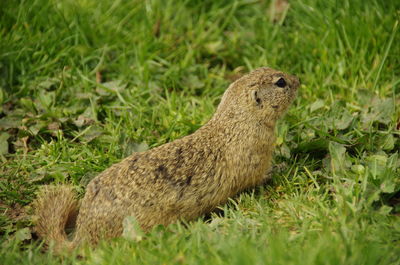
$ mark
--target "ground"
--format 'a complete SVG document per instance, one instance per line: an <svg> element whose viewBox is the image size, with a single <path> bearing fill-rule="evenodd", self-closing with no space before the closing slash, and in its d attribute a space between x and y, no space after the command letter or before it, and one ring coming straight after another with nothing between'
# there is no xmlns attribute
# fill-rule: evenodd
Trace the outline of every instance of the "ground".
<svg viewBox="0 0 400 265"><path fill-rule="evenodd" d="M399 29L400 5L399 1L357 0L255 1L103 1L81 0L73 1L34 0L30 1L2 1L0 11L0 258L3 264L263 264L398 264L400 257L400 98L400 38ZM96 249L82 249L80 254L59 258L41 250L41 242L31 233L30 204L41 184L70 183L81 197L86 184L101 171L133 152L155 147L193 132L210 118L228 84L241 75L259 66L268 66L298 75L302 82L297 99L279 125L272 180L264 185L244 192L210 215L189 223L182 222L165 227L157 227L147 235L131 235L128 226L122 238L103 243Z"/></svg>

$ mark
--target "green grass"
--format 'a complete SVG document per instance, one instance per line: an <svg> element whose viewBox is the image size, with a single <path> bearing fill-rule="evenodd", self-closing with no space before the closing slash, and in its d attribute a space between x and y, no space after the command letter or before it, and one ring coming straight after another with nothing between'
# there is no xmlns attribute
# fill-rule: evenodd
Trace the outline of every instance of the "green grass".
<svg viewBox="0 0 400 265"><path fill-rule="evenodd" d="M320 1L312 0L292 1L287 13L274 24L269 10L271 1L61 1L31 0L27 1L2 1L0 5L0 211L0 259L2 264L256 264L398 264L400 257L400 79L400 5L399 1L367 0ZM269 184L243 193L221 207L221 211L187 224L179 223L164 227L157 227L138 243L123 237L103 244L95 250L85 249L83 259L73 255L60 259L41 251L41 244L30 232L29 205L40 185L51 183L72 183L81 195L85 186L96 174L133 152L160 145L193 132L211 117L223 92L234 77L260 66L269 66L298 75L302 81L298 97L279 126L275 160L277 167Z"/></svg>

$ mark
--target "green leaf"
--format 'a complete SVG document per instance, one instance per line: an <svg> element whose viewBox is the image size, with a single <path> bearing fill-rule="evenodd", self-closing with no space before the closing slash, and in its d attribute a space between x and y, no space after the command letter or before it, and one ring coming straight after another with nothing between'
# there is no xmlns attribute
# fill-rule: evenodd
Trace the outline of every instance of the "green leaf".
<svg viewBox="0 0 400 265"><path fill-rule="evenodd" d="M141 241L144 237L145 235L135 217L131 216L127 216L123 221L123 230L122 237L130 241L137 242Z"/></svg>
<svg viewBox="0 0 400 265"><path fill-rule="evenodd" d="M282 157L289 158L291 157L291 153L289 148L286 144L282 144L279 149L281 151L279 152Z"/></svg>
<svg viewBox="0 0 400 265"><path fill-rule="evenodd" d="M365 171L365 167L363 165L357 164L359 165L353 165L351 166L351 170L355 173L359 174L363 174Z"/></svg>
<svg viewBox="0 0 400 265"><path fill-rule="evenodd" d="M395 112L395 107L392 99L389 98L384 100L376 99L371 103L373 104L371 107L369 112L363 113L362 118L363 125L366 126L373 122L378 122L386 125L390 123Z"/></svg>
<svg viewBox="0 0 400 265"><path fill-rule="evenodd" d="M94 123L95 122L94 119L92 119L83 115L79 115L77 119L73 121L76 126L80 128L84 126L86 126Z"/></svg>
<svg viewBox="0 0 400 265"><path fill-rule="evenodd" d="M329 144L329 150L331 157L330 165L333 173L336 174L340 172L342 173L345 172L346 166L346 148L341 144L334 142L331 141Z"/></svg>
<svg viewBox="0 0 400 265"><path fill-rule="evenodd" d="M218 41L209 42L205 44L205 47L210 54L217 54L224 46L222 41L220 40L216 40Z"/></svg>
<svg viewBox="0 0 400 265"><path fill-rule="evenodd" d="M39 83L38 86L40 88L48 90L50 89L60 82L59 79L55 78L49 78Z"/></svg>
<svg viewBox="0 0 400 265"><path fill-rule="evenodd" d="M344 111L340 119L335 122L336 129L341 130L343 130L349 127L354 118L348 111Z"/></svg>
<svg viewBox="0 0 400 265"><path fill-rule="evenodd" d="M385 171L385 168L387 160L387 156L383 154L378 154L380 155L373 155L366 158L367 163L369 170L371 173L373 178L375 179L383 175Z"/></svg>
<svg viewBox="0 0 400 265"><path fill-rule="evenodd" d="M204 82L200 80L198 76L196 75L189 75L185 80L185 85L190 88L193 89L198 89L204 87Z"/></svg>
<svg viewBox="0 0 400 265"><path fill-rule="evenodd" d="M0 130L6 130L12 128L18 128L22 123L22 117L12 116L7 116L0 119Z"/></svg>
<svg viewBox="0 0 400 265"><path fill-rule="evenodd" d="M400 159L398 155L398 153L395 153L393 154L389 157L387 161L387 165L388 167L393 169L394 170L398 169L399 167L400 169Z"/></svg>
<svg viewBox="0 0 400 265"><path fill-rule="evenodd" d="M8 153L8 151L9 145L7 140L9 139L10 135L7 133L5 132L0 134L0 155L3 155Z"/></svg>
<svg viewBox="0 0 400 265"><path fill-rule="evenodd" d="M82 141L87 143L90 142L96 138L102 135L104 132L103 128L99 126L95 125L94 125L90 127L89 126L86 130L85 128L83 135L81 137Z"/></svg>
<svg viewBox="0 0 400 265"><path fill-rule="evenodd" d="M125 89L127 85L125 84L120 80L116 80L104 83L103 83L96 89L96 93L97 91L101 96L105 96L109 95L109 93L121 92Z"/></svg>
<svg viewBox="0 0 400 265"><path fill-rule="evenodd" d="M132 150L135 152L141 152L145 151L149 149L149 145L148 147L147 143L133 143Z"/></svg>
<svg viewBox="0 0 400 265"><path fill-rule="evenodd" d="M318 100L311 104L310 107L310 111L311 113L325 106L325 102L323 100L319 99Z"/></svg>
<svg viewBox="0 0 400 265"><path fill-rule="evenodd" d="M0 87L0 104L1 106L4 102L5 98L4 94L3 89L4 88Z"/></svg>
<svg viewBox="0 0 400 265"><path fill-rule="evenodd" d="M384 205L379 209L379 213L386 216L390 214L390 213L393 209L394 208L386 205Z"/></svg>
<svg viewBox="0 0 400 265"><path fill-rule="evenodd" d="M49 109L55 101L55 92L53 91L49 92L45 90L41 90L38 96L38 97L41 107L45 110L49 110Z"/></svg>
<svg viewBox="0 0 400 265"><path fill-rule="evenodd" d="M395 183L391 182L393 181L387 180L383 182L380 186L381 191L385 193L392 193L394 192L396 187Z"/></svg>
<svg viewBox="0 0 400 265"><path fill-rule="evenodd" d="M43 121L36 121L38 122L31 126L30 125L29 129L32 134L36 136L41 130L47 127L47 122Z"/></svg>
<svg viewBox="0 0 400 265"><path fill-rule="evenodd" d="M395 144L395 139L393 135L392 134L388 134L388 135L381 137L379 142L382 149L386 151L389 151L393 149Z"/></svg>
<svg viewBox="0 0 400 265"><path fill-rule="evenodd" d="M29 228L23 228L17 231L16 232L14 236L15 239L18 243L26 240L30 240L32 237L31 232Z"/></svg>
<svg viewBox="0 0 400 265"><path fill-rule="evenodd" d="M33 99L27 98L21 98L20 101L20 103L25 110L28 111L35 113L36 113L36 109L33 101L31 100Z"/></svg>

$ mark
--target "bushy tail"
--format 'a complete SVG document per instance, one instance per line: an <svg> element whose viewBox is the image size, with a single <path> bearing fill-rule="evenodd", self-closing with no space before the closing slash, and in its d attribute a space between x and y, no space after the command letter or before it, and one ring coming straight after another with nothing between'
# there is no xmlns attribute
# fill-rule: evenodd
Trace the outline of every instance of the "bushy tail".
<svg viewBox="0 0 400 265"><path fill-rule="evenodd" d="M68 240L65 230L67 223L72 219L76 218L78 211L78 202L72 189L70 186L61 185L59 186L45 186L42 188L33 204L35 218L34 216L35 224L35 230L39 237L43 239L48 246L52 246L56 252L60 252L64 250L69 250L73 248L75 244Z"/></svg>

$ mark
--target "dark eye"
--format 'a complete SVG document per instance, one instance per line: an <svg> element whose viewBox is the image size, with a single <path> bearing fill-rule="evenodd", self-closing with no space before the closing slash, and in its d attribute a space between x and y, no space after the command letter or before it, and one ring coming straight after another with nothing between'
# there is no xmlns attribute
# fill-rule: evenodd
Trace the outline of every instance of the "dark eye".
<svg viewBox="0 0 400 265"><path fill-rule="evenodd" d="M286 86L286 82L284 78L280 78L275 84L277 86L283 88Z"/></svg>

